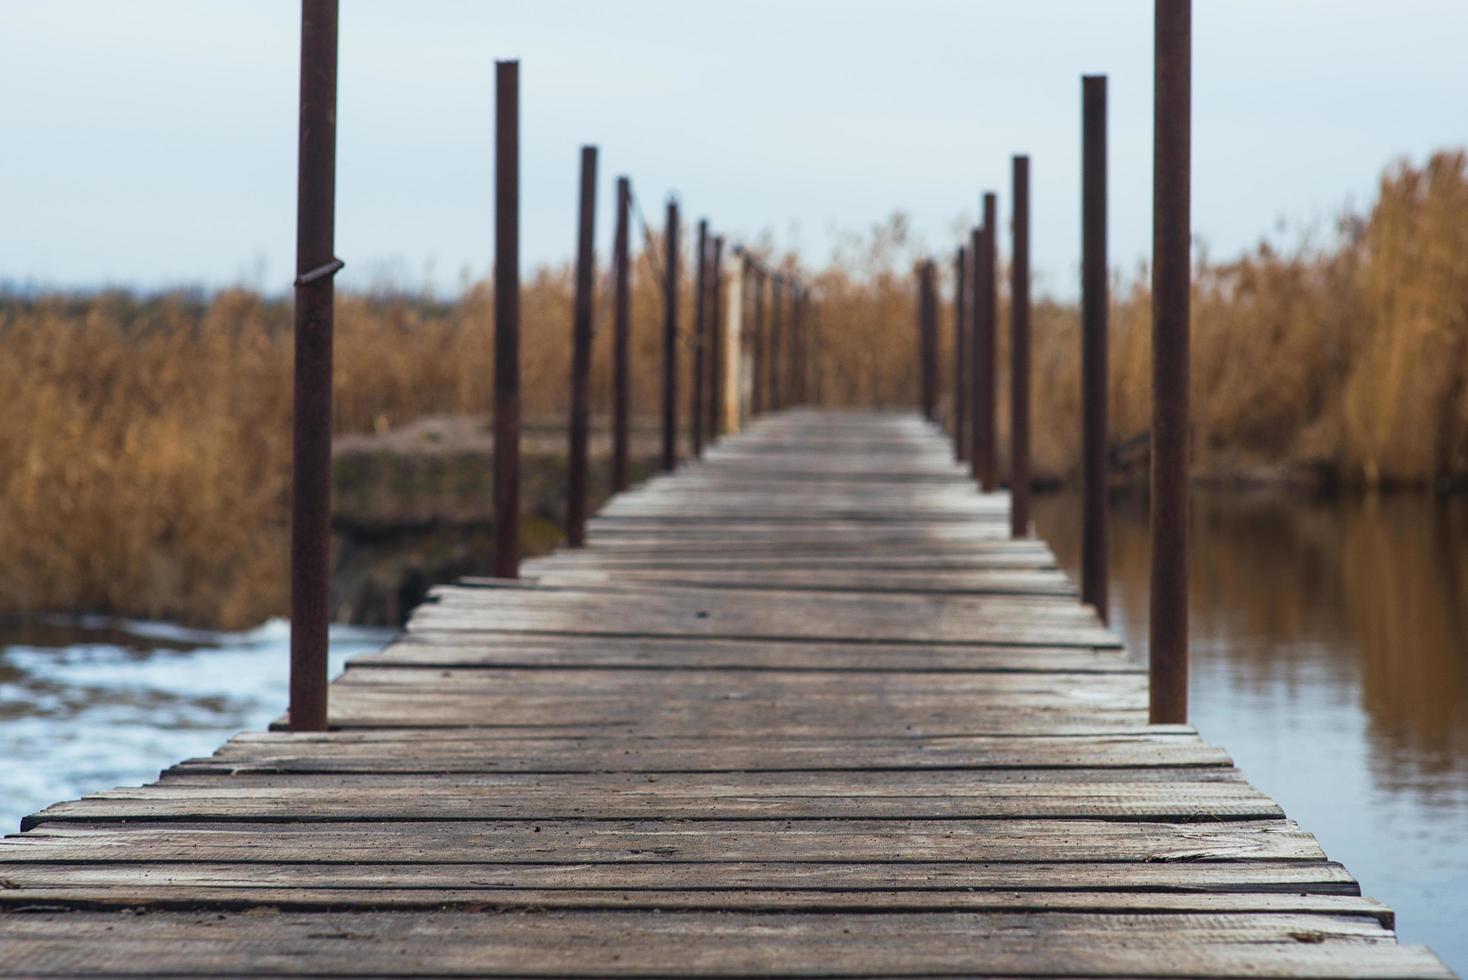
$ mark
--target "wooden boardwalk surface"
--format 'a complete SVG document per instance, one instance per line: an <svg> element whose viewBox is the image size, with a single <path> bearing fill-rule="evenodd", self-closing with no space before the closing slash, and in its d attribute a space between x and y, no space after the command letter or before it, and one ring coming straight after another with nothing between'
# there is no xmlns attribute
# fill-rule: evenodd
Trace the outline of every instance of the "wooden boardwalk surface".
<svg viewBox="0 0 1468 980"><path fill-rule="evenodd" d="M329 734L246 733L144 787L119 789L46 808L0 847L0 974L522 975L1450 976L1429 951L1396 943L1391 915L1192 728L1148 726L1144 672L1077 597L1043 542L1007 540L1006 498L976 494L941 436L914 417L798 411L767 418L697 462L616 499L592 522L589 547L527 563L525 582L472 581L441 590L390 648L355 660L331 689Z"/></svg>

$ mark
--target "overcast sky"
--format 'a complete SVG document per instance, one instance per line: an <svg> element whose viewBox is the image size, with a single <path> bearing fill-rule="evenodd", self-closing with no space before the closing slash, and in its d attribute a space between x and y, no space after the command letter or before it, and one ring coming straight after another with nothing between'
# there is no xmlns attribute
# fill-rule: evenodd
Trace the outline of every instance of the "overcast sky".
<svg viewBox="0 0 1468 980"><path fill-rule="evenodd" d="M997 189L1006 215L1011 153L1032 155L1035 271L1041 290L1074 295L1078 258L1080 74L1111 76L1112 258L1131 269L1150 251L1151 3L1146 0L745 0L717 4L700 0L342 0L337 243L346 287L431 285L447 294L491 266L493 60L522 60L523 263L566 259L574 244L577 147L588 142L601 146L599 253L608 253L612 178L628 173L651 221L669 191L735 239L767 231L819 263L841 230L862 230L897 209L909 212L924 243L946 255L984 188ZM0 281L66 286L287 285L292 267L299 4L287 0L0 0ZM1195 6L1194 229L1214 256L1236 253L1282 225L1325 227L1343 204L1367 202L1386 163L1466 142L1468 4L1461 0L1197 0Z"/></svg>

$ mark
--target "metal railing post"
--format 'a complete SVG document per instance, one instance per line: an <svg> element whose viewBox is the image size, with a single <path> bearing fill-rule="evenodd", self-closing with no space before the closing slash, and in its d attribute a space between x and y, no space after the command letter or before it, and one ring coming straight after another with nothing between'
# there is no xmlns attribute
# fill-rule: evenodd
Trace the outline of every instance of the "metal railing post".
<svg viewBox="0 0 1468 980"><path fill-rule="evenodd" d="M954 326L954 381L952 397L953 407L952 431L955 461L964 462L969 456L967 429L967 373L971 366L968 362L967 349L967 303L966 290L968 275L968 250L963 246L959 246L955 258Z"/></svg>
<svg viewBox="0 0 1468 980"><path fill-rule="evenodd" d="M1151 467L1150 718L1153 723L1186 723L1188 711L1188 580L1187 557L1189 402L1191 0L1155 0L1154 209L1152 307L1153 402Z"/></svg>
<svg viewBox="0 0 1468 980"><path fill-rule="evenodd" d="M724 238L716 235L713 240L713 250L711 276L712 299L710 339L710 386L708 432L710 441L716 440L725 433L723 412L725 379L724 364L724 350L725 338L723 321L722 267Z"/></svg>
<svg viewBox="0 0 1468 980"><path fill-rule="evenodd" d="M918 320L921 402L924 417L931 422L936 421L936 306L934 265L931 260L925 260L920 266L918 272L919 289L918 306Z"/></svg>
<svg viewBox="0 0 1468 980"><path fill-rule="evenodd" d="M998 487L997 398L998 268L997 196L991 192L983 195L983 211L984 221L979 242L980 267L976 272L976 328L975 335L977 375L973 396L975 400L975 473L983 492L995 492Z"/></svg>
<svg viewBox="0 0 1468 980"><path fill-rule="evenodd" d="M494 567L497 578L517 578L519 573L520 424L521 420L520 387L519 183L518 122L518 62L509 61L496 64L495 235L494 280L495 327L494 465Z"/></svg>
<svg viewBox="0 0 1468 980"><path fill-rule="evenodd" d="M567 544L572 547L581 547L585 541L588 460L589 396L588 392L591 356L594 279L594 235L597 153L595 146L584 146L581 151L577 258L572 336L571 395L566 526Z"/></svg>
<svg viewBox="0 0 1468 980"><path fill-rule="evenodd" d="M1082 377L1083 477L1082 601L1092 606L1103 621L1108 620L1107 541L1108 339L1107 173L1107 81L1104 75L1083 77Z"/></svg>
<svg viewBox="0 0 1468 980"><path fill-rule="evenodd" d="M295 301L291 539L290 725L292 731L321 731L327 729L327 683L330 610L331 436L334 275L343 265L334 257L334 217L338 11L337 0L305 0L302 6Z"/></svg>
<svg viewBox="0 0 1468 980"><path fill-rule="evenodd" d="M614 302L613 373L613 442L611 487L614 493L624 491L629 483L630 424L630 254L629 243L631 196L630 180L625 176L619 178L617 184L617 206L613 253Z"/></svg>
<svg viewBox="0 0 1468 980"><path fill-rule="evenodd" d="M782 333L782 313L784 285L784 277L777 273L771 276L770 285L770 330L768 358L768 402L772 411L777 411L784 407L784 395L782 387L781 356L783 338Z"/></svg>
<svg viewBox="0 0 1468 980"><path fill-rule="evenodd" d="M679 214L676 200L670 199L667 204L665 230L664 299L664 344L661 466L664 471L672 471L676 465L678 326L677 312L678 290L678 230Z"/></svg>
<svg viewBox="0 0 1468 980"><path fill-rule="evenodd" d="M752 371L751 414L757 416L763 413L765 408L764 294L764 272L752 262L749 267L750 272L751 286L754 292L753 311L753 325L751 349Z"/></svg>
<svg viewBox="0 0 1468 980"><path fill-rule="evenodd" d="M1030 475L1030 326L1029 265L1029 158L1021 155L1013 158L1013 192L1011 283L1011 411L1010 508L1012 537L1023 538L1029 535Z"/></svg>
<svg viewBox="0 0 1468 980"><path fill-rule="evenodd" d="M707 328L706 314L707 308L708 221L701 218L698 225L694 304L695 309L692 342L693 347L690 428L693 458L697 459L702 457L704 436L705 347Z"/></svg>

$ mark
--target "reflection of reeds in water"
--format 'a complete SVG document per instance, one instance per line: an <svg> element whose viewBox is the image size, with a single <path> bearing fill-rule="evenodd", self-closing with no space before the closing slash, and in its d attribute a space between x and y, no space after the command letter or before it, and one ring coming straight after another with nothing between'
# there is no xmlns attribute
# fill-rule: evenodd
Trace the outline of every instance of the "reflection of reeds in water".
<svg viewBox="0 0 1468 980"><path fill-rule="evenodd" d="M1190 616L1195 657L1223 659L1230 685L1258 694L1283 689L1346 703L1359 699L1368 716L1376 779L1387 789L1420 789L1424 775L1451 773L1468 781L1468 511L1468 499L1444 501L1417 494L1310 502L1279 495L1232 495L1195 493L1191 523ZM1129 498L1113 506L1110 566L1130 646L1143 651L1147 623L1148 537L1145 506ZM1080 539L1079 502L1067 494L1039 498L1036 524L1069 568L1076 567Z"/></svg>
<svg viewBox="0 0 1468 980"><path fill-rule="evenodd" d="M0 301L0 386L8 395L0 423L0 612L51 609L105 610L239 627L285 611L285 519L288 496L291 343L289 305L230 290L211 298L130 299L122 296ZM1352 480L1424 484L1468 471L1468 162L1462 154L1441 154L1420 168L1401 165L1388 172L1370 215L1344 220L1339 241L1286 254L1264 247L1231 263L1201 263L1196 271L1194 337L1195 452L1199 467L1216 471L1303 464ZM491 293L480 285L458 300L339 298L334 385L338 432L378 431L428 414L483 412L492 400ZM917 380L912 263L921 250L899 216L846 243L828 267L801 272L818 299L818 393L830 404L913 405ZM1035 473L1051 477L1068 473L1076 458L1080 420L1077 321L1074 305L1040 300L1034 310ZM525 412L541 416L564 412L569 375L570 269L541 269L525 282L522 303ZM1146 431L1150 412L1149 305L1145 271L1114 286L1110 417L1118 439ZM653 260L643 255L634 278L632 352L634 414L657 415L662 311ZM591 397L600 408L610 401L609 325L603 318L594 353ZM999 431L1007 429L1007 315L1001 303ZM951 303L944 297L942 338L945 360L951 350ZM680 377L687 378L690 346L683 344ZM763 249L766 264L796 265ZM685 276L685 322L692 305Z"/></svg>

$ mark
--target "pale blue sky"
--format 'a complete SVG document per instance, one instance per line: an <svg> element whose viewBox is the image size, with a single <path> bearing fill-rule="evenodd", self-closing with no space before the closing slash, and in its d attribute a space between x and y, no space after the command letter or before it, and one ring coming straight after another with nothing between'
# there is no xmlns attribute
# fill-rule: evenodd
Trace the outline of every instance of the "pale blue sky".
<svg viewBox="0 0 1468 980"><path fill-rule="evenodd" d="M668 191L736 239L767 229L817 262L827 257L837 229L863 229L897 208L909 212L924 243L946 255L960 214L973 220L980 191L997 188L1006 214L1010 153L1033 156L1035 269L1042 290L1073 295L1077 261L1079 75L1095 71L1111 76L1112 258L1130 269L1150 250L1151 4L1148 0L854 0L708 3L701 0L481 0L342 0L337 252L348 262L342 286L433 283L445 293L488 270L492 256L492 61L514 56L522 60L523 257L527 266L569 257L574 240L577 147L591 141L603 149L598 251L607 254L612 177L630 173L651 221ZM62 285L287 284L292 263L299 5L288 0L0 0L0 280ZM1287 221L1325 226L1344 202L1369 200L1379 171L1392 160L1466 142L1468 3L1457 0L1200 0L1195 3L1194 228L1214 255L1231 255Z"/></svg>

